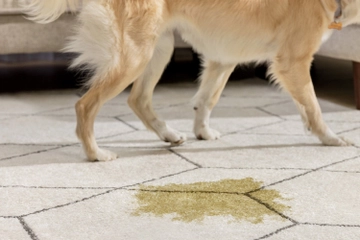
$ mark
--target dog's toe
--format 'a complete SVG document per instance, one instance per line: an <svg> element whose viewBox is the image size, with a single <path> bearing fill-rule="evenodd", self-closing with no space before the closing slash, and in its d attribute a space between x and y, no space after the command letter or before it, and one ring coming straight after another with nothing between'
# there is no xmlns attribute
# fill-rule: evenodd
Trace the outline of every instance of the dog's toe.
<svg viewBox="0 0 360 240"><path fill-rule="evenodd" d="M183 144L187 139L187 138L186 134L182 133L170 128L167 128L167 130L163 132L159 135L162 140L166 142L170 142L172 146L175 146Z"/></svg>
<svg viewBox="0 0 360 240"><path fill-rule="evenodd" d="M96 151L96 156L89 158L91 162L92 161L100 161L102 162L107 161L111 161L117 159L118 155L115 153L105 149L98 149L97 153Z"/></svg>
<svg viewBox="0 0 360 240"><path fill-rule="evenodd" d="M349 140L344 137L341 136L340 138L342 141L344 145L342 146L355 146L355 143Z"/></svg>
<svg viewBox="0 0 360 240"><path fill-rule="evenodd" d="M340 147L352 146L355 144L348 140L343 137L339 137L337 136L335 137L329 137L321 138L322 143L327 146L342 146Z"/></svg>
<svg viewBox="0 0 360 240"><path fill-rule="evenodd" d="M220 138L221 134L216 130L209 128L202 128L198 130L195 130L195 134L198 140L216 140Z"/></svg>

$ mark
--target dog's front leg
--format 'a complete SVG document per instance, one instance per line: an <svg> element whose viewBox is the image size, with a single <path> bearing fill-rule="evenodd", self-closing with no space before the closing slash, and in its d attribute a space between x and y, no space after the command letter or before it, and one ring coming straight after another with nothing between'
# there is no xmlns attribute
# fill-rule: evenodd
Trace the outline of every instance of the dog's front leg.
<svg viewBox="0 0 360 240"><path fill-rule="evenodd" d="M195 113L194 132L196 137L201 140L214 140L220 138L220 133L215 130L210 128L209 123L212 110L217 103L226 84L228 80L236 65L231 64L227 65L215 62L206 62L204 66L205 68L201 77L201 82L199 90L195 97L195 105L194 107Z"/></svg>
<svg viewBox="0 0 360 240"><path fill-rule="evenodd" d="M320 107L316 97L309 70L310 68L312 58L304 59L293 61L289 58L283 57L279 57L273 64L271 69L278 83L289 92L296 104L299 110L305 125L307 129L317 136L324 145L335 146L347 146L352 144L344 139L336 135L326 124L323 119Z"/></svg>

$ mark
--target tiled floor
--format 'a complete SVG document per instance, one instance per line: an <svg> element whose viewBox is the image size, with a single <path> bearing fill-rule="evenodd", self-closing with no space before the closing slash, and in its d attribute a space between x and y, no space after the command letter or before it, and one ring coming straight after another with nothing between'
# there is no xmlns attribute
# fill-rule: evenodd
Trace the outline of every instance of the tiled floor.
<svg viewBox="0 0 360 240"><path fill-rule="evenodd" d="M181 147L171 148L152 133L147 131L126 105L127 91L103 107L95 124L96 133L100 145L119 153L120 157L115 161L103 163L88 163L74 134L75 122L74 104L78 98L76 90L0 95L0 239L130 239L338 239L360 239L360 136L360 115L351 104L349 91L338 94L336 100L326 100L326 93L320 91L320 101L325 118L334 131L355 142L355 147L327 147L320 145L316 138L306 133L290 98L257 78L243 81L229 83L218 106L214 112L211 124L224 135L217 141L197 141L191 133L193 112L189 101L196 91L196 86L190 83L161 85L157 88L154 99L158 113L168 120L169 125L188 134L189 141ZM246 218L236 219L212 205L213 214L205 214L204 218L189 222L176 220L176 214L158 214L166 205L171 207L166 210L172 212L172 203L159 201L154 212L134 214L139 208L139 194L144 186L151 187L150 202L161 198L156 194L179 194L180 203L192 205L183 214L199 213L205 207L199 204L200 198L182 197L182 194L204 194L206 204L233 193L240 198L230 211L251 213ZM246 186L248 190L207 190L206 185L223 180L242 181L248 179L260 183L259 187ZM262 191L273 192L277 202L288 206L283 212L274 205ZM196 191L174 190L175 183L185 187L195 183L203 183ZM255 222L252 213L264 212L260 222ZM168 186L169 191L156 190L158 186ZM222 200L221 207L227 206L227 201ZM244 204L249 201L253 202L251 206ZM232 186L222 186L228 189Z"/></svg>

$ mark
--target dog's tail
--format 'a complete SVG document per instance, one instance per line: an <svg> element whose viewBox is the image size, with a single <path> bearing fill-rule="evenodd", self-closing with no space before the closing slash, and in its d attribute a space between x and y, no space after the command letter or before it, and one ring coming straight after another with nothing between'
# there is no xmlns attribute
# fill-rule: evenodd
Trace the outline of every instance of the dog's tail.
<svg viewBox="0 0 360 240"><path fill-rule="evenodd" d="M31 3L25 3L21 6L24 8L24 12L29 16L28 19L40 23L46 24L54 21L67 11L74 12L78 10L84 0L32 0Z"/></svg>

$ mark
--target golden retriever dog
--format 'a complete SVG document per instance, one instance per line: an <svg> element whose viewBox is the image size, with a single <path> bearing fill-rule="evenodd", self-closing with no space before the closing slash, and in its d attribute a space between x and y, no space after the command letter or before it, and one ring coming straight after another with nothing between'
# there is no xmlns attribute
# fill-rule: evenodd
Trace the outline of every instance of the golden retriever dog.
<svg viewBox="0 0 360 240"><path fill-rule="evenodd" d="M89 160L106 161L116 159L118 154L99 148L96 142L93 128L95 117L104 103L113 98L133 83L128 103L147 128L155 132L160 139L175 145L182 144L186 139L186 135L171 128L157 116L153 109L152 102L153 91L171 57L174 47L174 30L178 31L184 40L203 56L204 64L200 87L195 97L194 109L196 113L194 129L197 139L210 140L220 138L220 133L209 126L209 120L212 110L218 101L231 73L238 64L250 62L269 62L272 79L291 95L299 110L306 127L326 145L337 146L346 146L350 144L335 134L325 123L315 94L309 70L314 56L323 40L330 36L333 29L360 21L360 0L82 0L35 0L27 6L29 18L40 23L47 23L55 20L63 13L69 10L74 12L80 10L75 33L66 47L66 51L80 53L71 66L90 69L92 73L87 92L76 104L77 122L76 133L83 145L86 154Z"/></svg>

